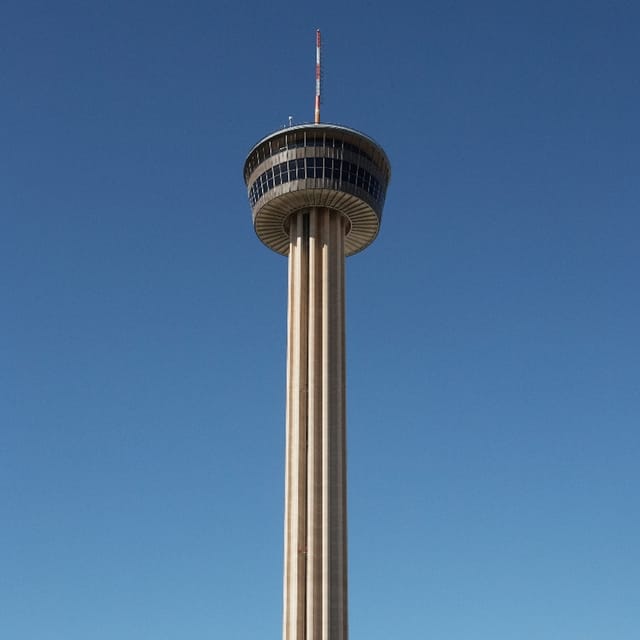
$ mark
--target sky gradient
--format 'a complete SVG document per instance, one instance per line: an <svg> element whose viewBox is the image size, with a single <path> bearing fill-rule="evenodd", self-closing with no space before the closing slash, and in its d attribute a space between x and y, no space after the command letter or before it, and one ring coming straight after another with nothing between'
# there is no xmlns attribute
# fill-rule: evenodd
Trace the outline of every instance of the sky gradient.
<svg viewBox="0 0 640 640"><path fill-rule="evenodd" d="M636 640L640 635L640 336L640 154L639 7L631 1L416 2L286 3L5 1L0 11L0 429L0 636L13 640L263 640L281 635L286 307L286 260L263 247L253 232L241 167L252 144L277 128L313 120L316 27L323 30L323 121L351 126L373 137L386 151L393 165L381 232L373 246L347 261L350 631L353 639L524 640Z"/></svg>

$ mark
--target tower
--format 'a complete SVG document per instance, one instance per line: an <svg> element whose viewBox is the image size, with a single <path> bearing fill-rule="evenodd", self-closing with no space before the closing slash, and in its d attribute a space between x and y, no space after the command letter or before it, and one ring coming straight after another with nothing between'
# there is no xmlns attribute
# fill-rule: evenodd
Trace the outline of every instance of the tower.
<svg viewBox="0 0 640 640"><path fill-rule="evenodd" d="M345 258L367 247L377 236L390 173L389 160L380 146L364 134L343 126L320 123L319 100L320 35L318 31L315 123L288 127L266 137L251 148L243 168L256 234L267 247L289 258L286 429L284 591L283 640L347 640L347 545L345 375Z"/></svg>

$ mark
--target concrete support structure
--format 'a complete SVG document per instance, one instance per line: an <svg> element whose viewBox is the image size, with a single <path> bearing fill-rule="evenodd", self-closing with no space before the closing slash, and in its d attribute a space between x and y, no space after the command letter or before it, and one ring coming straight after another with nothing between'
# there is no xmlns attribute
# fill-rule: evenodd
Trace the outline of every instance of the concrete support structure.
<svg viewBox="0 0 640 640"><path fill-rule="evenodd" d="M346 219L339 213L326 208L315 207L292 215L290 222L287 398L285 519L284 640L347 640L346 477L345 402L344 247Z"/></svg>
<svg viewBox="0 0 640 640"><path fill-rule="evenodd" d="M271 134L252 148L243 168L256 233L266 246L289 258L286 442L284 599L283 640L348 640L345 375L345 258L367 247L377 237L390 173L389 161L381 147L365 135L340 125L318 124L291 127Z"/></svg>

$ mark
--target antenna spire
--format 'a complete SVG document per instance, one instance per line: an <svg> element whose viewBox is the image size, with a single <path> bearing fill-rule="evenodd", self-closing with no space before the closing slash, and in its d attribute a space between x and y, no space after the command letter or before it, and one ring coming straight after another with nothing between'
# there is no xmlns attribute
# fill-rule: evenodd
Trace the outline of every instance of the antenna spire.
<svg viewBox="0 0 640 640"><path fill-rule="evenodd" d="M317 29L316 34L316 83L315 106L315 117L314 121L316 125L320 123L320 106L321 84L321 33L319 29Z"/></svg>

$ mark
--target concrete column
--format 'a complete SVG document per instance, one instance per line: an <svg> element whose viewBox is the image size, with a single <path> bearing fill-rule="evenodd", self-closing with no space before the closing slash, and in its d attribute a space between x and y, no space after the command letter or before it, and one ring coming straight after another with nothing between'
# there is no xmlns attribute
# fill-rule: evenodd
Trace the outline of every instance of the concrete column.
<svg viewBox="0 0 640 640"><path fill-rule="evenodd" d="M347 598L345 400L344 254L345 220L338 212L323 208L311 208L294 214L290 221L286 453L285 513L284 640L348 640Z"/></svg>

